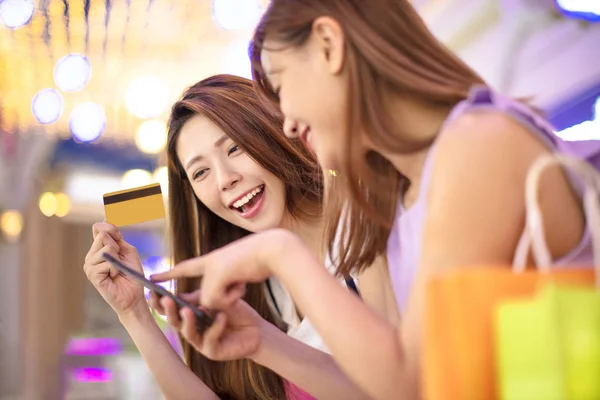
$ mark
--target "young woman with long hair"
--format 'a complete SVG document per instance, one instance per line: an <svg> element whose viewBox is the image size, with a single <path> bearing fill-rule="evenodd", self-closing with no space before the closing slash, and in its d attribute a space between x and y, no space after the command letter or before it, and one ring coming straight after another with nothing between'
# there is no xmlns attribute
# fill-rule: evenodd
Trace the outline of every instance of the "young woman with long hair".
<svg viewBox="0 0 600 400"><path fill-rule="evenodd" d="M288 229L303 239L311 249L326 261L321 207L323 192L323 176L311 153L304 144L289 142L282 132L283 117L263 106L250 80L228 75L217 75L199 82L186 90L180 100L173 105L168 127L169 215L168 219L173 259L175 263L213 251L254 232L275 228ZM214 326L205 333L203 355L183 340L185 364L173 350L156 324L149 310L140 285L121 275L103 260L102 255L105 251L141 271L141 262L134 248L125 241L117 228L107 223L98 223L93 228L94 240L84 266L88 278L116 312L137 346L166 397L173 400L218 398L234 400L312 398L287 381L292 381L319 399L366 398L341 372L327 353L327 349L308 321L300 316L284 288L276 279L249 285L241 303L218 318ZM384 315L390 301L383 298L377 285L385 286L385 280L365 274L362 283L366 300ZM150 303L165 314L171 324L184 332L190 328L182 321L174 303L169 298L157 299L154 295ZM222 342L218 353L209 344L220 339L223 317L229 317L236 342L229 346ZM195 296L188 294L199 286L196 278L183 278L177 281L176 291L193 304ZM278 358L269 357L271 364L262 365L254 359L265 354L278 354ZM381 267L374 264L371 275L382 273ZM270 369L281 370L280 376Z"/></svg>
<svg viewBox="0 0 600 400"><path fill-rule="evenodd" d="M330 248L334 247L334 232L340 231L338 273L363 270L376 256L387 255L390 275L402 321L391 325L339 286L310 249L287 230L263 231L211 254L187 262L154 278L158 280L203 275L199 303L214 310L226 310L237 302L246 282L256 282L274 274L286 286L301 311L311 320L341 367L366 393L376 399L419 398L419 366L424 294L428 277L451 268L478 265L511 265L524 228L525 203L524 198L525 178L532 162L545 153L560 152L599 159L600 142L590 142L576 146L557 139L548 123L526 105L491 90L473 70L439 43L407 0L272 0L255 33L251 48L254 77L263 96L278 105L285 116L285 135L303 140L315 151L322 167L337 170L339 183L336 193L330 193L324 213L328 223ZM592 264L590 238L580 205L580 197L562 169L549 170L541 181L540 196L547 241L555 263ZM337 221L341 203L336 198L345 201L345 217Z"/></svg>

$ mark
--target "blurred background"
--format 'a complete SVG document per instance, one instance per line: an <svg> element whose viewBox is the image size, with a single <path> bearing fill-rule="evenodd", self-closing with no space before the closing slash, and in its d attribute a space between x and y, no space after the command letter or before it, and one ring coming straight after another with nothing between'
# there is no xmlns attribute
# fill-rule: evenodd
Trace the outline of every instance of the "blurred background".
<svg viewBox="0 0 600 400"><path fill-rule="evenodd" d="M163 152L166 139L165 125L169 107L186 87L214 73L228 73L250 77L247 44L253 29L268 0L0 0L0 399L161 399L158 389L117 318L86 279L81 267L92 240L91 224L104 219L102 194L159 181L168 197ZM494 87L510 95L531 97L557 127L557 134L571 141L600 137L600 0L413 0L415 5L435 34L480 73ZM125 238L139 249L147 274L169 267L165 220L123 230ZM176 336L165 328L165 333L177 347Z"/></svg>

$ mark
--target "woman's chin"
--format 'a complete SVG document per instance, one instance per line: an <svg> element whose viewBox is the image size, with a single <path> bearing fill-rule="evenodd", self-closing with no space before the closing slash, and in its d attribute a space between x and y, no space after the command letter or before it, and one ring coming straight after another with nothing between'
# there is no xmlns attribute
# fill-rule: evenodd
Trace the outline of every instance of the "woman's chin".
<svg viewBox="0 0 600 400"><path fill-rule="evenodd" d="M246 221L242 224L240 224L240 227L252 233L256 233L261 232L278 227L278 224L270 222L268 217L264 219L257 220L251 221Z"/></svg>

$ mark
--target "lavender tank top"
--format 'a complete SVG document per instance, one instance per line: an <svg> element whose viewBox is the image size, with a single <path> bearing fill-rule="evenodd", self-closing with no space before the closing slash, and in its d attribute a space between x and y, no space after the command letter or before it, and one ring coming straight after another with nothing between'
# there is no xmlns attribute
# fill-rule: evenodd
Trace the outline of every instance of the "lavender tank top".
<svg viewBox="0 0 600 400"><path fill-rule="evenodd" d="M393 226L387 245L387 256L390 276L400 313L404 312L420 260L423 229L426 216L426 200L430 178L432 154L435 142L426 158L421 178L421 186L417 200L409 209L404 209L401 198L398 204ZM444 128L450 122L466 112L473 110L495 110L509 115L526 128L529 132L537 137L552 151L574 156L588 160L600 171L600 141L584 141L570 142L564 141L554 134L554 129L547 121L523 104L501 95L484 86L474 86L468 97L453 108L440 131L443 135ZM586 265L593 265L590 232L587 228L578 246L565 256L554 261L555 265L573 264Z"/></svg>

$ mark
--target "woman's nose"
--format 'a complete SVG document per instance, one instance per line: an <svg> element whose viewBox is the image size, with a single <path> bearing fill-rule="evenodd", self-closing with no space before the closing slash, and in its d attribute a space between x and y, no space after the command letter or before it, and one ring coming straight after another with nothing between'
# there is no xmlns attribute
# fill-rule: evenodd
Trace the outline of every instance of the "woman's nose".
<svg viewBox="0 0 600 400"><path fill-rule="evenodd" d="M230 170L226 169L220 169L218 172L218 183L220 191L226 191L231 189L236 186L236 185L242 178L240 174L235 171Z"/></svg>
<svg viewBox="0 0 600 400"><path fill-rule="evenodd" d="M298 122L294 120L287 118L285 118L283 128L284 133L287 137L292 138L297 138L300 132L300 127Z"/></svg>

